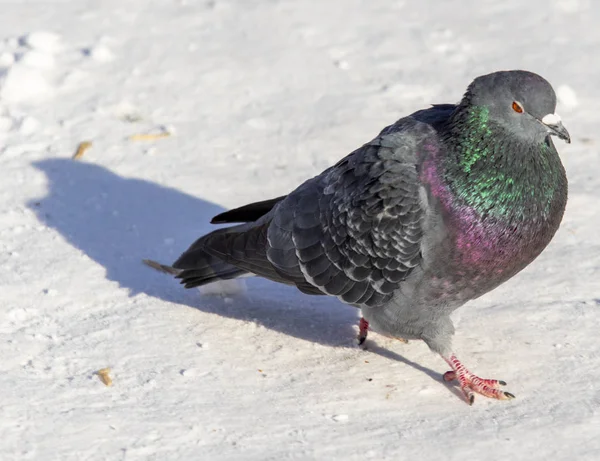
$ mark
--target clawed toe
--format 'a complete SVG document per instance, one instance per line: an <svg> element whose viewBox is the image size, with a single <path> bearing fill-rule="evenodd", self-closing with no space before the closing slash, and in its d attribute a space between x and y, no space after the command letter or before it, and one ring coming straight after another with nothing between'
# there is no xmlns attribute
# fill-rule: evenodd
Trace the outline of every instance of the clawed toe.
<svg viewBox="0 0 600 461"><path fill-rule="evenodd" d="M473 380L480 382L485 386L489 388L497 389L503 386L506 386L507 384L504 380L485 379L479 378L474 375L470 374ZM456 372L452 370L445 372L443 376L444 381L449 382L456 380Z"/></svg>
<svg viewBox="0 0 600 461"><path fill-rule="evenodd" d="M468 371L456 357L453 355L446 360L453 369L445 373L443 376L444 381L449 382L457 380L465 396L468 403L472 405L475 398L475 394L479 394L489 398L493 398L501 400L508 400L516 397L511 393L501 390L501 387L506 385L506 382L501 380L485 379L480 378Z"/></svg>

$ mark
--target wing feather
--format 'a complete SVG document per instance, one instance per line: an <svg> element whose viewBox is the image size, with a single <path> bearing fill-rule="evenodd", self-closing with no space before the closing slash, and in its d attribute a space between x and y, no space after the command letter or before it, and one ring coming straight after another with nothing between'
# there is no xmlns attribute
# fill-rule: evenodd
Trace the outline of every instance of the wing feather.
<svg viewBox="0 0 600 461"><path fill-rule="evenodd" d="M374 305L387 301L420 260L423 211L417 167L417 150L414 142L394 133L388 133L365 145L319 176L305 183L280 202L274 210L271 223L267 230L268 244L266 256L275 269L289 273L291 268L298 267L305 280L323 293L336 296L348 303Z"/></svg>

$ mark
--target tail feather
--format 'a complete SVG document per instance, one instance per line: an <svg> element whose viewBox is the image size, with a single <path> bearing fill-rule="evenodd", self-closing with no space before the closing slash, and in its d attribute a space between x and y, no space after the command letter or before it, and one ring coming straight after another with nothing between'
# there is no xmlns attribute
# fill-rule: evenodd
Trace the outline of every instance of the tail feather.
<svg viewBox="0 0 600 461"><path fill-rule="evenodd" d="M202 286L219 280L230 280L248 274L244 271L236 268L226 272L219 272L218 275L214 274L210 276L199 276L195 275L196 271L184 271L176 277L182 279L181 282L185 288L190 288Z"/></svg>
<svg viewBox="0 0 600 461"><path fill-rule="evenodd" d="M277 282L296 286L302 291L309 294L322 295L322 291L307 281L297 264L290 267L275 267L267 257L268 244L269 214L261 216L257 221L216 230L199 238L170 266L165 265L151 261L145 261L148 266L173 275L187 288L198 287L219 280L227 280L246 275L257 275Z"/></svg>
<svg viewBox="0 0 600 461"><path fill-rule="evenodd" d="M190 288L202 286L220 280L230 280L248 273L243 270L219 260L205 253L203 259L197 258L198 266L189 269L177 268L156 262L152 260L144 259L143 263L152 268L161 272L172 275L181 280L181 284L186 288Z"/></svg>
<svg viewBox="0 0 600 461"><path fill-rule="evenodd" d="M158 271L176 276L178 276L182 271L182 269L177 269L171 266L165 265L149 259L145 259L141 261L148 266Z"/></svg>
<svg viewBox="0 0 600 461"><path fill-rule="evenodd" d="M142 260L146 265L162 272L172 275L181 280L181 283L187 288L199 287L220 280L229 280L247 274L247 271L224 261L220 258L207 252L206 247L215 236L231 232L231 228L226 229L220 229L202 237L192 244L190 248L184 252L172 266L165 265L151 260Z"/></svg>
<svg viewBox="0 0 600 461"><path fill-rule="evenodd" d="M214 224L218 224L244 222L254 222L272 210L275 205L287 197L285 196L281 196L276 198L259 202L252 203L241 207L224 212L212 218L211 223Z"/></svg>

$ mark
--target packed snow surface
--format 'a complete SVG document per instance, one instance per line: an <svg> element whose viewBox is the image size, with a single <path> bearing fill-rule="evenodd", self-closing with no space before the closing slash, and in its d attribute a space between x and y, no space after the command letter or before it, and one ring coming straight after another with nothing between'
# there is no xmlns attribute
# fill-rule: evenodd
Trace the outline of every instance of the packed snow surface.
<svg viewBox="0 0 600 461"><path fill-rule="evenodd" d="M589 0L470 0L466 1L280 0L65 0L57 2L3 1L0 32L0 460L12 460L510 460L600 460L600 108L600 3ZM372 333L364 351L354 346L358 311L331 298L305 296L295 289L254 278L203 292L182 289L174 279L141 265L143 257L169 263L210 227L208 220L223 209L284 194L374 137L386 124L432 103L456 102L475 75L516 67L541 73L557 88L560 113L574 143L556 142L570 179L570 199L562 227L544 254L516 278L457 312L455 350L468 367L481 376L506 380L517 399L505 403L479 397L470 408L455 388L441 381L447 366L421 342L401 343ZM92 142L77 161L71 158L82 142Z"/></svg>

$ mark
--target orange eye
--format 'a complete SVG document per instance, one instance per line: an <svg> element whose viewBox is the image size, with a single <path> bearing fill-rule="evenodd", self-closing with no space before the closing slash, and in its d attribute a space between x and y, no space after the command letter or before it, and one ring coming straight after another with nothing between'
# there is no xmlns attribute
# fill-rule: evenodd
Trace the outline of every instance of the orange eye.
<svg viewBox="0 0 600 461"><path fill-rule="evenodd" d="M512 108L515 112L519 113L523 113L524 111L524 110L520 103L519 103L515 101L512 104Z"/></svg>

